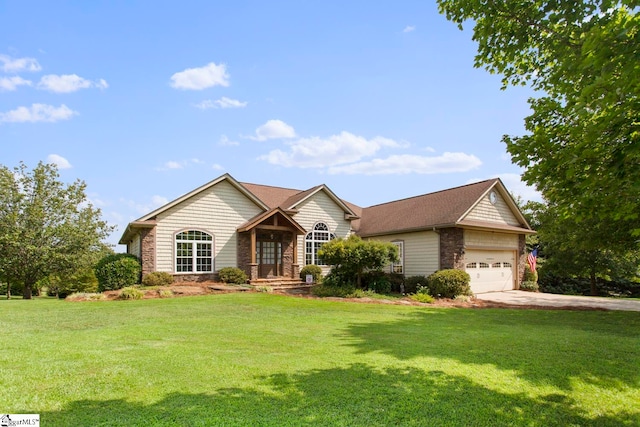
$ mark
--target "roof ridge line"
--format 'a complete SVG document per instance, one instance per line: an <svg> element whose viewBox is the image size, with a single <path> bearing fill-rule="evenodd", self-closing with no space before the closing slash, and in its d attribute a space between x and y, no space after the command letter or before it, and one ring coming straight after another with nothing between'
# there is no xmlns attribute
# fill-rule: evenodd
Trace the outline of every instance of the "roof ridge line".
<svg viewBox="0 0 640 427"><path fill-rule="evenodd" d="M433 195L444 192L455 190L474 185L476 185L491 181L496 181L500 178L491 178L493 179L488 179L472 183L462 185L455 187L450 188L422 194L403 198L368 206L361 209L364 209L381 206L408 200L426 196Z"/></svg>

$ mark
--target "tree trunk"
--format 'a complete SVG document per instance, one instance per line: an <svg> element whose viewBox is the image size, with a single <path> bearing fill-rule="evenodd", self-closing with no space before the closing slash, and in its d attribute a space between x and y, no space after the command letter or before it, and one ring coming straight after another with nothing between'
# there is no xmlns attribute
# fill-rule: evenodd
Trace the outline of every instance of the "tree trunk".
<svg viewBox="0 0 640 427"><path fill-rule="evenodd" d="M23 290L23 299L32 299L32 288L31 284L25 284Z"/></svg>
<svg viewBox="0 0 640 427"><path fill-rule="evenodd" d="M595 270L593 268L590 273L590 290L591 296L597 296L598 294L596 278Z"/></svg>
<svg viewBox="0 0 640 427"><path fill-rule="evenodd" d="M8 301L11 297L11 286L10 282L7 282L7 290L6 295Z"/></svg>

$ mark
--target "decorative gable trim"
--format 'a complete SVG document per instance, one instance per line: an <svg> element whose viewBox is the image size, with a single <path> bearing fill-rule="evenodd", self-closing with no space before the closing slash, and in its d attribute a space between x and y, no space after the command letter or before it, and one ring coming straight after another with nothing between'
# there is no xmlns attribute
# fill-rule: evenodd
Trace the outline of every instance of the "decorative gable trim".
<svg viewBox="0 0 640 427"><path fill-rule="evenodd" d="M479 223L478 221L466 219L469 215L492 191L496 191L501 197L504 202L505 202L516 219L523 227L508 227L514 229L518 229L522 232L532 231L530 226L510 194L500 179L496 178L491 186L479 197L455 223L457 225L465 225L465 223ZM494 227L496 226L492 223L491 223Z"/></svg>

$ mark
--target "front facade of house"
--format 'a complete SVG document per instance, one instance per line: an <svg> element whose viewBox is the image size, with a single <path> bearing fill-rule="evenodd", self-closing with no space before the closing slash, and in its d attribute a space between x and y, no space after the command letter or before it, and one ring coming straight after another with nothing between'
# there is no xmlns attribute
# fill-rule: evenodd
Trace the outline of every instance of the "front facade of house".
<svg viewBox="0 0 640 427"><path fill-rule="evenodd" d="M366 208L361 208L341 200L328 187L321 185L304 191L239 182L226 174L129 224L119 243L127 245L127 252L138 256L142 263L143 275L155 271L169 272L179 281L196 281L215 280L217 271L224 267L238 267L245 271L252 282L273 279L298 279L301 266L312 264L320 265L326 273L329 269L318 256L318 249L326 242L337 237L344 238L355 233L366 239L390 241L399 247L402 259L388 269L406 276L430 274L439 269L450 268L464 269L470 273L474 292L518 288L524 269L524 236L532 231L501 182L497 179Z"/></svg>

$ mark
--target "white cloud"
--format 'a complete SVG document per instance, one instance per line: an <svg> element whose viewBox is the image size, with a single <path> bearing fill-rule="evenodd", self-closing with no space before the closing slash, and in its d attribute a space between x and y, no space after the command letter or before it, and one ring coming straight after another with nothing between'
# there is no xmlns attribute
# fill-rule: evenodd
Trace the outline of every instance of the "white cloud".
<svg viewBox="0 0 640 427"><path fill-rule="evenodd" d="M189 90L200 90L218 85L226 87L229 86L229 76L226 70L226 64L217 65L212 62L205 66L197 68L190 68L176 73L171 76L172 81L171 85L173 88Z"/></svg>
<svg viewBox="0 0 640 427"><path fill-rule="evenodd" d="M32 104L31 107L27 107L21 106L14 110L9 111L5 113L0 113L0 123L5 122L12 122L16 123L29 122L56 122L62 120L68 120L73 116L78 114L78 112L72 110L63 104L59 107L55 107L51 105L41 104Z"/></svg>
<svg viewBox="0 0 640 427"><path fill-rule="evenodd" d="M362 157L372 156L383 147L401 147L399 143L390 139L378 137L368 140L366 138L344 131L339 134L325 138L315 137L299 139L288 144L290 148L288 152L277 149L270 152L266 155L259 157L260 160L265 160L269 163L287 167L314 168L320 168L359 161Z"/></svg>
<svg viewBox="0 0 640 427"><path fill-rule="evenodd" d="M28 80L22 78L18 76L14 76L12 77L4 77L0 78L0 91L13 91L17 89L17 87L22 85L31 86L32 82Z"/></svg>
<svg viewBox="0 0 640 427"><path fill-rule="evenodd" d="M55 164L58 168L59 169L68 169L72 168L72 166L69 161L65 158L59 155L55 154L50 154L47 158L47 162L53 164Z"/></svg>
<svg viewBox="0 0 640 427"><path fill-rule="evenodd" d="M0 54L0 70L7 73L15 73L24 71L33 72L40 71L41 67L37 60L33 58L12 58L9 56Z"/></svg>
<svg viewBox="0 0 640 427"><path fill-rule="evenodd" d="M195 105L196 107L201 109L220 108L224 109L229 108L241 108L245 107L248 103L233 99L227 98L228 97L223 97L217 100L205 100Z"/></svg>
<svg viewBox="0 0 640 427"><path fill-rule="evenodd" d="M164 166L168 169L181 169L184 167L184 163L183 162L171 161L167 161Z"/></svg>
<svg viewBox="0 0 640 427"><path fill-rule="evenodd" d="M223 134L220 138L218 142L218 145L223 146L235 146L239 145L239 142L230 140L227 136Z"/></svg>
<svg viewBox="0 0 640 427"><path fill-rule="evenodd" d="M411 25L408 26L407 26L403 29L403 33L407 33L415 31L416 27Z"/></svg>
<svg viewBox="0 0 640 427"><path fill-rule="evenodd" d="M159 207L164 205L168 203L169 201L168 199L162 196L157 195L153 195L152 198L151 202L153 207Z"/></svg>
<svg viewBox="0 0 640 427"><path fill-rule="evenodd" d="M43 76L37 86L40 89L56 93L69 93L88 88L96 88L105 89L109 86L103 78L95 82L85 79L75 74L71 74L69 75L47 75Z"/></svg>
<svg viewBox="0 0 640 427"><path fill-rule="evenodd" d="M341 166L330 167L327 173L334 174L351 174L374 175L403 174L415 173L418 174L433 174L459 172L465 172L479 167L482 163L476 156L463 153L454 153L446 152L439 156L430 157L414 155L393 155L384 159L376 159L366 162L362 162Z"/></svg>
<svg viewBox="0 0 640 427"><path fill-rule="evenodd" d="M217 170L224 170L224 169L221 165L216 163L212 165L212 169Z"/></svg>
<svg viewBox="0 0 640 427"><path fill-rule="evenodd" d="M257 134L248 138L258 141L263 141L271 139L293 138L297 136L293 127L280 120L268 120L266 123L258 127L255 132Z"/></svg>

